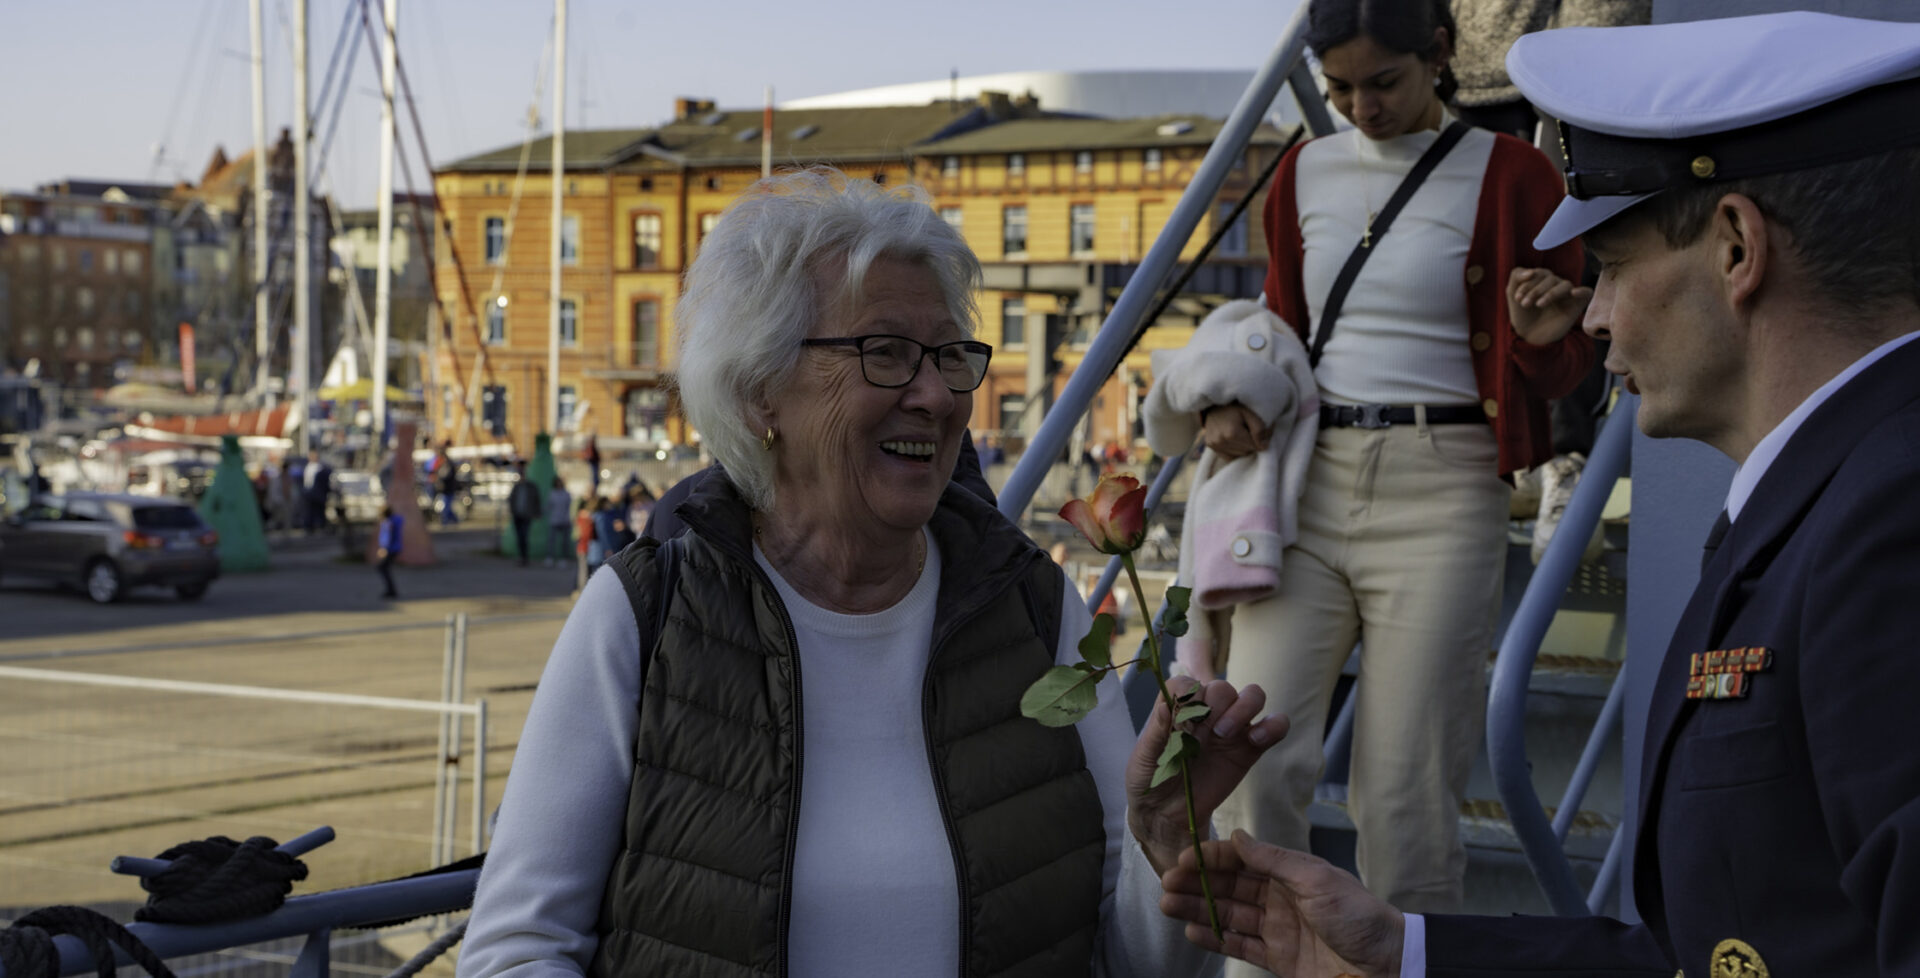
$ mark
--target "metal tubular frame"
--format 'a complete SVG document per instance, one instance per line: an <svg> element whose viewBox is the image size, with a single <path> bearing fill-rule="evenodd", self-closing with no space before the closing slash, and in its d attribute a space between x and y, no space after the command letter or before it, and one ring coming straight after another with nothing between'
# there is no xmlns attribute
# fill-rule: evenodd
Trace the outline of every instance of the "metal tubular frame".
<svg viewBox="0 0 1920 978"><path fill-rule="evenodd" d="M1487 715L1487 745L1495 784L1525 856L1554 912L1564 916L1588 915L1588 902L1574 879L1571 864L1535 790L1526 754L1524 724L1529 682L1538 651L1610 492L1626 465L1638 399L1626 394L1618 402L1596 439L1595 447L1559 526L1529 582L1499 650L1491 679ZM1582 761L1588 779L1593 771Z"/></svg>
<svg viewBox="0 0 1920 978"><path fill-rule="evenodd" d="M1280 41L1233 110L1155 242L1124 289L1053 409L1049 410L999 495L1000 511L1015 521L1027 507L1054 460L1060 457L1074 427L1121 360L1156 292L1166 283L1186 243L1201 220L1210 213L1218 193L1261 120L1304 51L1305 3L1297 8Z"/></svg>
<svg viewBox="0 0 1920 978"><path fill-rule="evenodd" d="M469 906L480 871L475 869L380 883L289 899L277 911L258 917L214 925L128 924L128 930L164 959L209 952L308 934L308 942L290 974L292 978L326 978L328 936L334 929L457 911ZM66 935L56 937L60 976L91 974L96 970L89 950L78 938ZM124 954L115 954L121 967L135 966ZM4 967L0 967L0 978L8 978Z"/></svg>

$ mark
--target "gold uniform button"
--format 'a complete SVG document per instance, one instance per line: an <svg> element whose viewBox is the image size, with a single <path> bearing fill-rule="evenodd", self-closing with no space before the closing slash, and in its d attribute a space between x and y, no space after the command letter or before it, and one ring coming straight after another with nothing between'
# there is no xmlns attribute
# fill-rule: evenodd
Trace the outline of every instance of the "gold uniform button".
<svg viewBox="0 0 1920 978"><path fill-rule="evenodd" d="M1498 415L1499 404L1493 399L1489 398L1484 400L1482 406L1487 418L1492 419L1496 418Z"/></svg>
<svg viewBox="0 0 1920 978"><path fill-rule="evenodd" d="M1700 179L1709 179L1715 174L1717 167L1713 157L1702 155L1691 161L1690 168L1693 175Z"/></svg>
<svg viewBox="0 0 1920 978"><path fill-rule="evenodd" d="M1484 351L1490 347L1491 343L1491 336L1486 332L1480 331L1473 333L1470 341L1472 349L1477 352Z"/></svg>
<svg viewBox="0 0 1920 978"><path fill-rule="evenodd" d="M1485 272L1482 266L1476 265L1468 267L1466 271L1466 280L1469 285L1476 285L1480 283L1484 277Z"/></svg>

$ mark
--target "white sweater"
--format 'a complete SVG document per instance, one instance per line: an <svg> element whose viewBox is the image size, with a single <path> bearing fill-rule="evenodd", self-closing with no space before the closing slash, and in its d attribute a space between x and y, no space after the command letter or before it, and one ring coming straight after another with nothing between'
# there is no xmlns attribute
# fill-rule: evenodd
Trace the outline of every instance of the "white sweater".
<svg viewBox="0 0 1920 978"><path fill-rule="evenodd" d="M1367 260L1350 291L1315 374L1324 398L1337 403L1464 405L1481 403L1472 367L1464 267L1473 234L1481 186L1494 142L1492 134L1475 128L1454 147L1405 206ZM1350 129L1305 144L1299 156L1296 192L1304 250L1302 280L1316 334L1334 281L1364 231L1369 212L1379 212L1439 132L1431 129L1377 142Z"/></svg>
<svg viewBox="0 0 1920 978"><path fill-rule="evenodd" d="M912 591L891 610L857 617L828 612L802 599L755 551L793 619L800 650L805 757L788 947L792 976L951 976L958 973L959 915L953 861L933 792L920 718L921 687L930 647L940 560L930 536L928 564ZM625 594L616 576L603 570L591 579L557 641L523 731L457 968L460 978L583 975L596 947L595 921L626 809L640 680L637 641ZM1158 913L1159 882L1125 826L1123 771L1135 737L1116 683L1102 687L1100 706L1077 726L1103 802L1108 842L1095 973L1108 976L1209 974L1221 962L1184 941L1180 925ZM1089 614L1071 586L1064 593L1057 661L1078 662L1077 642L1091 624Z"/></svg>

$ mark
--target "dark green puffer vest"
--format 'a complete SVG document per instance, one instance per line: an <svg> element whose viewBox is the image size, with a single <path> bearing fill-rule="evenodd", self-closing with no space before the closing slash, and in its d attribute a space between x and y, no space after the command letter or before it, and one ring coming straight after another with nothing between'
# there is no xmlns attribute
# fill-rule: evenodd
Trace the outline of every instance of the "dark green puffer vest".
<svg viewBox="0 0 1920 978"><path fill-rule="evenodd" d="M646 668L624 836L602 902L592 976L715 978L784 975L794 844L803 779L800 685L792 624L771 583L751 558L749 512L729 481L716 470L677 511L690 528L659 642ZM1105 839L1100 800L1074 728L1049 729L1020 715L1018 702L1026 687L1054 662L1054 646L1036 633L1036 622L1056 621L1064 584L1061 573L997 511L964 489L949 487L930 526L943 559L932 656L923 690L923 726L961 893L961 977L1052 978L1090 973L1101 894ZM638 622L658 622L653 547L645 542L623 553Z"/></svg>

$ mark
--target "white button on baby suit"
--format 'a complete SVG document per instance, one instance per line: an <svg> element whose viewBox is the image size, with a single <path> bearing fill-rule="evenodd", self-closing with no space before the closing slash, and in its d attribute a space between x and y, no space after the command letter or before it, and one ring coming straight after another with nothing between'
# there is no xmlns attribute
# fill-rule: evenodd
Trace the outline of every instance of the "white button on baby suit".
<svg viewBox="0 0 1920 978"><path fill-rule="evenodd" d="M1235 556L1244 558L1250 555L1253 548L1250 541L1243 537L1238 537L1233 542L1232 549Z"/></svg>
<svg viewBox="0 0 1920 978"><path fill-rule="evenodd" d="M1267 342L1266 336L1257 333L1250 335L1247 339L1247 344L1251 350L1258 351L1264 349Z"/></svg>

